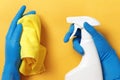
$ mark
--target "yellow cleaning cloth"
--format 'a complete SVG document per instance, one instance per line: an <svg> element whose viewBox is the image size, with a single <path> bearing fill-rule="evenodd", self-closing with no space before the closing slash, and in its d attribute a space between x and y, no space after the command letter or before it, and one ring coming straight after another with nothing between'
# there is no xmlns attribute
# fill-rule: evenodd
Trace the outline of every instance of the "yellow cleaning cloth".
<svg viewBox="0 0 120 80"><path fill-rule="evenodd" d="M44 62L45 57L46 53L46 48L40 44L41 27L41 25L40 20L38 16L34 14L30 14L32 15L27 15L21 18L18 22L19 23L21 23L23 27L23 30L20 43L21 47L21 56L22 62L20 66L20 69L19 69L22 74L27 76L28 75L32 75L40 73L44 71L45 71Z"/></svg>

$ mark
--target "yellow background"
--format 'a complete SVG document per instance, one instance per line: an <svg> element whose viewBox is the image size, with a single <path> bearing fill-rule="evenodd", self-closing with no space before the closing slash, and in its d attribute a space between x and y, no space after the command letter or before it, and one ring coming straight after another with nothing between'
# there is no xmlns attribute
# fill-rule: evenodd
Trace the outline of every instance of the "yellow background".
<svg viewBox="0 0 120 80"><path fill-rule="evenodd" d="M64 36L69 27L69 24L66 23L66 17L69 16L80 16L85 15L93 17L97 19L101 22L101 26L96 28L107 38L107 39L116 51L120 58L120 0L0 0L0 77L2 76L2 72L4 63L4 58L5 36L6 34L12 19L13 18L20 7L23 4L27 6L27 8L26 12L30 10L36 10L37 12L40 16L42 24L42 39L41 43L47 48L47 54L45 62L46 70L46 72L42 74L39 74L34 76L28 77L23 77L22 75L22 80L64 80L65 73L74 68L80 62L81 56L74 51L72 47L72 41L66 44L63 41Z"/></svg>

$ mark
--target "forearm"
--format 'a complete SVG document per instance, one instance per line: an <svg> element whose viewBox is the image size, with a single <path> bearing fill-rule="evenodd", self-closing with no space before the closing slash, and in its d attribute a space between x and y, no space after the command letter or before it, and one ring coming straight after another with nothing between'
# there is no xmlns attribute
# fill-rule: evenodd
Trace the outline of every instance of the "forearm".
<svg viewBox="0 0 120 80"><path fill-rule="evenodd" d="M106 57L106 59L102 62L103 66L102 64L103 70L103 72L106 76L104 80L120 80L120 61L115 51L113 50L109 53L112 54Z"/></svg>

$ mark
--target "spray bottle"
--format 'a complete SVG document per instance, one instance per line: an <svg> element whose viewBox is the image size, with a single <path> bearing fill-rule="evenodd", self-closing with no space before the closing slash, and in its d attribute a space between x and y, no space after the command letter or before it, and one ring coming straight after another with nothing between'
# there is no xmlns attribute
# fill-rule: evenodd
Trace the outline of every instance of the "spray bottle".
<svg viewBox="0 0 120 80"><path fill-rule="evenodd" d="M66 74L65 79L66 80L103 80L102 71L100 61L97 50L95 46L94 42L91 35L84 29L84 22L86 22L93 26L97 26L101 24L95 19L87 16L80 16L78 17L68 17L67 20L68 23L74 23L75 28L73 33L70 38L74 37L75 34L78 28L81 29L81 36L82 36L80 45L81 45L84 50L84 56L83 54L82 59L79 65L71 71Z"/></svg>

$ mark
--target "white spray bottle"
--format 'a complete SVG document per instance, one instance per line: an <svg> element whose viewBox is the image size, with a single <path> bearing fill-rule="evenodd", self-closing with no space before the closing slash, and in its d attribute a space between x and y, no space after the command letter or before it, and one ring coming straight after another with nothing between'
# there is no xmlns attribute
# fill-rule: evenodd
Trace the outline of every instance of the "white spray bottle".
<svg viewBox="0 0 120 80"><path fill-rule="evenodd" d="M86 22L93 26L97 26L101 24L95 19L87 16L80 16L78 17L68 17L67 20L68 23L74 23L75 28L73 33L70 38L74 37L75 34L78 28L81 29L81 36L82 36L80 45L81 45L84 50L84 56L83 54L82 59L79 65L71 71L66 74L65 79L66 80L103 80L102 71L100 62L99 58L98 53L93 40L91 35L84 29L84 22Z"/></svg>

